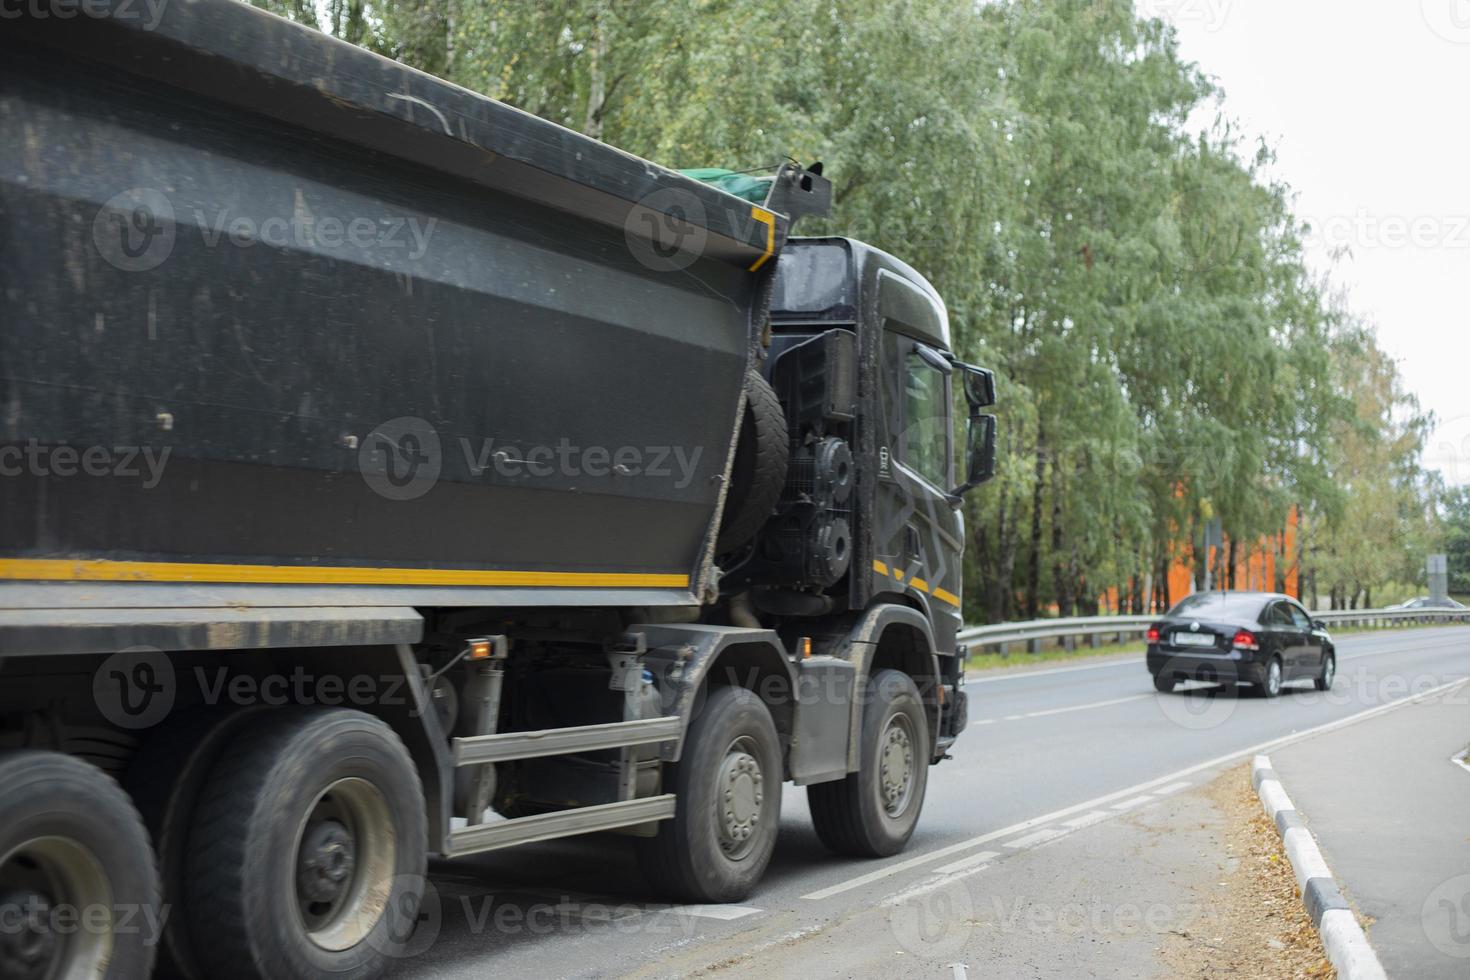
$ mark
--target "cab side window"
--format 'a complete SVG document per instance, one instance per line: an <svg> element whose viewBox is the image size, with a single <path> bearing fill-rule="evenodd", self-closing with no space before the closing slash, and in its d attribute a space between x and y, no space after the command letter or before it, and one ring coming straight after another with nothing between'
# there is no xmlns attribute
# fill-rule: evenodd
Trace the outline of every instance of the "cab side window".
<svg viewBox="0 0 1470 980"><path fill-rule="evenodd" d="M953 485L951 433L948 409L950 397L950 377L937 368L919 352L918 345L912 344L904 357L904 418L900 445L904 463L935 486L945 491Z"/></svg>
<svg viewBox="0 0 1470 980"><path fill-rule="evenodd" d="M1311 619L1305 611L1300 607L1294 604L1283 603L1282 605L1286 608L1291 618L1293 624L1296 628L1309 631L1312 627Z"/></svg>
<svg viewBox="0 0 1470 980"><path fill-rule="evenodd" d="M1294 625L1292 617L1285 604L1280 602L1272 604L1265 618L1265 624L1272 627L1290 627Z"/></svg>

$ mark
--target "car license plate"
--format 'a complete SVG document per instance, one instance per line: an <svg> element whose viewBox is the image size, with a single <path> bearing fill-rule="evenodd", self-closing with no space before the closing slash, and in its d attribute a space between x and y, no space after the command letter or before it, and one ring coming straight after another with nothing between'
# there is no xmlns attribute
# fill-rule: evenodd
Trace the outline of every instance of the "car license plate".
<svg viewBox="0 0 1470 980"><path fill-rule="evenodd" d="M1216 645L1216 637L1212 634L1184 632L1174 632L1173 637L1174 645L1179 646L1204 647L1212 647Z"/></svg>

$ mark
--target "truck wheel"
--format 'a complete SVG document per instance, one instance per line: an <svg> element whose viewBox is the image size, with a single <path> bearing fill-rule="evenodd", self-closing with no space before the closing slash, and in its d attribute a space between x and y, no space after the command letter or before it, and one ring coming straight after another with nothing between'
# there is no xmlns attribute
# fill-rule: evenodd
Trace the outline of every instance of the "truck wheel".
<svg viewBox="0 0 1470 980"><path fill-rule="evenodd" d="M409 754L394 732L380 720L356 710L285 709L241 730L225 748L200 797L187 845L187 911L201 969L209 978L373 977L405 949L415 922L426 871L426 818L422 788Z"/></svg>
<svg viewBox="0 0 1470 980"><path fill-rule="evenodd" d="M134 802L153 842L165 906L180 910L186 907L185 876L187 841L200 795L224 747L245 721L257 715L258 708L230 712L205 707L154 731L131 761L123 785ZM199 967L187 916L181 912L164 920L157 972L161 977L182 977L200 980L206 975Z"/></svg>
<svg viewBox="0 0 1470 980"><path fill-rule="evenodd" d="M786 421L780 401L768 382L758 373L750 372L745 379L746 406L732 467L730 485L724 505L716 548L717 554L724 554L748 542L772 514L783 490L789 463L790 447Z"/></svg>
<svg viewBox="0 0 1470 980"><path fill-rule="evenodd" d="M896 854L904 848L912 834L922 808L930 759L928 723L921 698L912 678L898 671L884 668L873 675L867 685L871 696L862 713L860 769L839 780L808 786L808 803L818 836L829 849L841 854L878 857Z"/></svg>
<svg viewBox="0 0 1470 980"><path fill-rule="evenodd" d="M91 765L61 753L26 750L0 756L0 918L0 976L7 978L116 978L120 980L148 977L153 965L156 937L150 929L159 921L159 890L148 835L130 800L112 779ZM103 914L108 917L106 929L95 925Z"/></svg>
<svg viewBox="0 0 1470 980"><path fill-rule="evenodd" d="M650 883L665 897L691 902L720 903L740 901L747 897L764 872L774 848L780 812L783 764L778 737L767 706L755 695L744 688L723 686L712 689L702 711L689 727L680 761L674 765L673 782L678 803L675 817L660 824L657 836L639 840L639 861Z"/></svg>

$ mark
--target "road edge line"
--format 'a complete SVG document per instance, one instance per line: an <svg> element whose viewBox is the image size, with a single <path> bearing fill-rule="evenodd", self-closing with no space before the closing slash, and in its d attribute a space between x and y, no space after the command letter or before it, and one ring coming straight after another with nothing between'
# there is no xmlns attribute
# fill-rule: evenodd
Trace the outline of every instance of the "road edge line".
<svg viewBox="0 0 1470 980"><path fill-rule="evenodd" d="M1278 831L1296 876L1305 908L1319 934L1328 958L1338 973L1340 980L1386 980L1386 973L1323 856L1314 837L1304 824L1298 811L1288 796L1267 755L1259 754L1253 758L1251 770L1252 783L1264 811Z"/></svg>

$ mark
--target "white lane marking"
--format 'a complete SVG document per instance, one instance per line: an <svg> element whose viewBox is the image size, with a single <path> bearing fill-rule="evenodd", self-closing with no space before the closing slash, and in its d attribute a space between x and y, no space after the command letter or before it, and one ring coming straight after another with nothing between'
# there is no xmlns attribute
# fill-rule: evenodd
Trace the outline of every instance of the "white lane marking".
<svg viewBox="0 0 1470 980"><path fill-rule="evenodd" d="M948 875L980 865L984 865L1002 855L998 852L986 850L943 866L935 870L935 874Z"/></svg>
<svg viewBox="0 0 1470 980"><path fill-rule="evenodd" d="M967 676L965 682L967 687L973 684L990 683L1032 677L1124 666L1131 666L1144 663L1144 657L1133 657L1126 660L1110 660L1104 663L1094 663L1036 670L1013 672L1008 671L998 672L996 676Z"/></svg>
<svg viewBox="0 0 1470 980"><path fill-rule="evenodd" d="M955 873L934 876L920 883L910 886L883 899L880 903L886 907L898 906L910 900L939 890L959 881L967 879L990 868L990 863L978 863Z"/></svg>
<svg viewBox="0 0 1470 980"><path fill-rule="evenodd" d="M1080 830L1109 819L1112 815L1105 811L1095 811L1065 822L1063 825L1073 830Z"/></svg>
<svg viewBox="0 0 1470 980"><path fill-rule="evenodd" d="M1180 781L1159 788L1153 792L1157 795L1166 795L1187 788L1192 784L1188 781Z"/></svg>
<svg viewBox="0 0 1470 980"><path fill-rule="evenodd" d="M716 919L724 921L731 921L762 912L759 908L735 905L709 904L696 904L694 905L671 906L666 908L655 907L650 910L674 914Z"/></svg>
<svg viewBox="0 0 1470 980"><path fill-rule="evenodd" d="M1123 811L1134 808L1156 800L1155 796L1151 794L1145 794L1113 805L1113 809L1117 811Z"/></svg>
<svg viewBox="0 0 1470 980"><path fill-rule="evenodd" d="M1450 761L1454 764L1470 772L1470 748L1465 749L1451 757Z"/></svg>
<svg viewBox="0 0 1470 980"><path fill-rule="evenodd" d="M1019 849L1028 848L1064 835L1068 832L1060 828L1045 828L1004 844L1006 848Z"/></svg>
<svg viewBox="0 0 1470 980"><path fill-rule="evenodd" d="M1095 709L1145 699L1155 698L1154 694L1139 694L1114 699L1058 708L1035 711L1013 717L1024 718L1036 718L1056 715L1076 711Z"/></svg>
<svg viewBox="0 0 1470 980"><path fill-rule="evenodd" d="M891 876L980 846L994 840L1027 830L1085 811L1095 809L1144 790L1167 785L1189 776L1209 771L1274 748L1348 726L1411 703L1419 702L1464 685L1470 678L1462 678L1413 695L1409 695L1340 719L1253 745L1135 785L928 852L801 896L803 900L819 901Z"/></svg>

